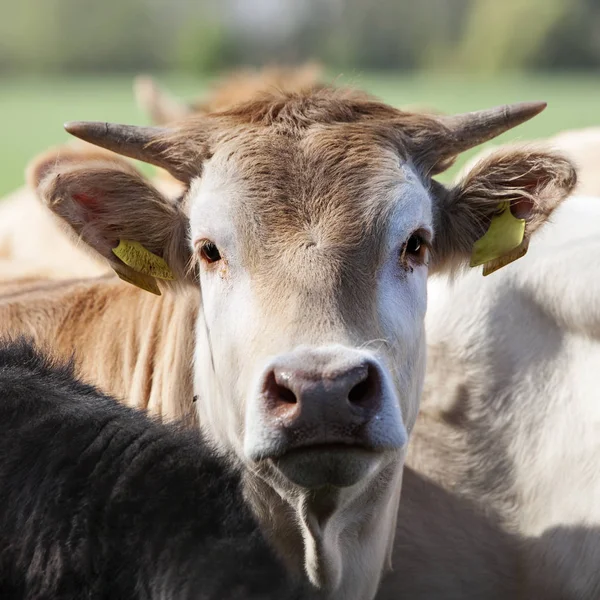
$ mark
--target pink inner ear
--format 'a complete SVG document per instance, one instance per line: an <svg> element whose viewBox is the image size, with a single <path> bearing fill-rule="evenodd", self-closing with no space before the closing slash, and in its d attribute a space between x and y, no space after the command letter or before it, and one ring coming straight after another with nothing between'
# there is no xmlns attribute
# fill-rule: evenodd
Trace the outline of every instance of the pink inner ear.
<svg viewBox="0 0 600 600"><path fill-rule="evenodd" d="M521 219L526 219L530 217L534 207L534 202L528 198L524 197L516 200L512 200L510 203L510 208L511 212L516 218Z"/></svg>
<svg viewBox="0 0 600 600"><path fill-rule="evenodd" d="M98 204L97 198L84 193L76 193L71 197L80 204L88 208L93 208L91 209L97 208Z"/></svg>

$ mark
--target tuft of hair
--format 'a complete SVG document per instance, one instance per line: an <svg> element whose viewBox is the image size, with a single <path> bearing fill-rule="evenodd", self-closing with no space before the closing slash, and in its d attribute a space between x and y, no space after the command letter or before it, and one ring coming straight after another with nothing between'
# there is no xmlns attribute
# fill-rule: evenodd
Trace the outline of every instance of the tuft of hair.
<svg viewBox="0 0 600 600"><path fill-rule="evenodd" d="M215 83L205 100L199 100L190 105L193 111L207 114L227 110L237 105L248 102L265 94L276 93L303 93L323 87L323 68L320 64L312 62L296 67L274 66L266 66L259 70L246 68L234 71L224 76Z"/></svg>
<svg viewBox="0 0 600 600"><path fill-rule="evenodd" d="M274 90L261 93L250 100L213 114L226 118L235 123L261 125L267 127L275 125L286 125L296 128L305 128L315 124L352 123L367 120L390 120L404 113L376 99L364 92L351 88L337 88L329 86L323 86L318 88L301 91Z"/></svg>
<svg viewBox="0 0 600 600"><path fill-rule="evenodd" d="M249 126L256 129L265 128L284 136L301 137L312 127L339 124L363 124L369 127L370 132L391 142L402 155L409 157L425 175L442 171L450 165L454 158L440 162L438 157L440 144L446 142L449 134L446 126L435 116L402 111L383 103L363 92L352 88L338 88L324 86L307 91L274 91L262 93L250 101L207 115L197 115L173 124L172 128L155 142L160 147L169 148L169 158L191 171L194 164L197 172L201 163L200 157L209 158L211 145L222 135L235 135L240 127Z"/></svg>

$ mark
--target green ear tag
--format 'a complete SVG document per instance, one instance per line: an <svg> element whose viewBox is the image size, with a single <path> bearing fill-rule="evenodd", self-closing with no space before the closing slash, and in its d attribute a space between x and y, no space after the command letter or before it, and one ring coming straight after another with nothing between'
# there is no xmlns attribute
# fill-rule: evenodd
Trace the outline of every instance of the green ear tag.
<svg viewBox="0 0 600 600"><path fill-rule="evenodd" d="M174 280L175 276L164 259L150 252L142 245L138 242L132 241L120 240L118 246L111 251L124 263L131 268L139 273L165 280Z"/></svg>
<svg viewBox="0 0 600 600"><path fill-rule="evenodd" d="M501 203L498 208L501 212L492 218L489 228L481 238L474 243L473 247L470 265L472 267L495 261L510 254L523 243L526 221L513 216L510 210L510 202L506 201ZM513 259L505 263L512 262Z"/></svg>

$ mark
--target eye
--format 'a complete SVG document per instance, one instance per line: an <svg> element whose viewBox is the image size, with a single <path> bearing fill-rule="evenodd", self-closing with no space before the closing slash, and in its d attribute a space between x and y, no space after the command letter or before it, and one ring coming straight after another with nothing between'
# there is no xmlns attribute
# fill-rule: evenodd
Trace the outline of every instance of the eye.
<svg viewBox="0 0 600 600"><path fill-rule="evenodd" d="M200 253L202 258L208 263L213 263L217 262L221 259L221 255L216 245L209 241L205 241L200 248Z"/></svg>
<svg viewBox="0 0 600 600"><path fill-rule="evenodd" d="M406 253L416 255L420 253L423 245L424 241L420 235L414 232L408 240L406 244Z"/></svg>
<svg viewBox="0 0 600 600"><path fill-rule="evenodd" d="M430 245L425 233L421 231L414 231L403 246L401 254L401 263L407 268L409 267L409 263L426 264L428 259L429 245Z"/></svg>

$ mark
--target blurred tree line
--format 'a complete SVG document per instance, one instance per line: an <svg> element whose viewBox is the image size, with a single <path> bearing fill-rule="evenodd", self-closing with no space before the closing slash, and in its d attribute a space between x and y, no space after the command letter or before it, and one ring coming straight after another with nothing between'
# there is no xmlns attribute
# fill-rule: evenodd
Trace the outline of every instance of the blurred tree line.
<svg viewBox="0 0 600 600"><path fill-rule="evenodd" d="M129 71L170 69L207 73L236 64L258 64L316 59L337 68L418 69L493 73L504 70L592 69L600 67L600 0L20 0L4 3L0 25L0 71L6 73Z"/></svg>

